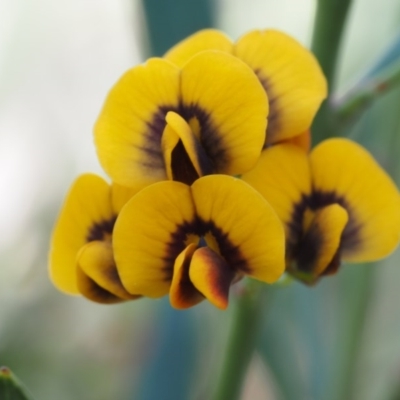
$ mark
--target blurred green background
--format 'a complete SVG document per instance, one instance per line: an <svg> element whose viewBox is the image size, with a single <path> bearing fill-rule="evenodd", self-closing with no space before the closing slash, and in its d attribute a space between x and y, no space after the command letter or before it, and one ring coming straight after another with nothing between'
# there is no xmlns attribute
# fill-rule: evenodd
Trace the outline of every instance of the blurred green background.
<svg viewBox="0 0 400 400"><path fill-rule="evenodd" d="M0 364L9 366L25 384L37 400L153 400L206 400L220 363L232 313L219 311L206 302L188 311L176 311L170 308L168 299L154 301L146 299L115 306L103 306L57 292L47 277L47 255L51 230L66 192L77 174L90 171L104 175L97 161L92 136L92 129L107 92L123 72L152 54L162 54L165 48L187 34L204 26L213 26L223 30L234 39L251 29L278 28L294 36L306 46L310 46L316 3L311 0L250 0L188 1L82 0L55 2L51 0L0 0ZM248 373L242 400L400 400L400 250L389 258L376 264L344 266L338 275L324 280L312 289L296 283L288 287L270 287L260 342ZM344 93L368 71L393 43L400 45L400 3L396 0L359 0L353 2L345 29L339 63L335 93ZM385 94L338 134L345 134L365 145L400 184L400 89L394 89Z"/></svg>

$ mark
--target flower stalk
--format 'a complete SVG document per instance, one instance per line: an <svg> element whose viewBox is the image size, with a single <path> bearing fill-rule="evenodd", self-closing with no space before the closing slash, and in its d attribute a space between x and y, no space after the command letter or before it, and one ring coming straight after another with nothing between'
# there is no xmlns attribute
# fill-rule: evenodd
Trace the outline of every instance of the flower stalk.
<svg viewBox="0 0 400 400"><path fill-rule="evenodd" d="M262 321L262 311L265 300L265 287L260 283L252 280L248 280L242 291L237 298L234 307L231 326L227 345L225 351L221 372L218 378L216 387L211 400L224 400L222 399L236 400L240 398L245 375L252 357L259 331L259 327Z"/></svg>
<svg viewBox="0 0 400 400"><path fill-rule="evenodd" d="M351 3L351 0L319 0L317 3L317 9L315 18L313 36L311 49L317 58L327 79L329 93L332 93L336 72L337 63L343 31L346 20ZM329 104L329 101L325 101L322 105L314 121L312 129L314 142L317 143L329 137L336 136L338 133L336 127L337 123L332 109Z"/></svg>

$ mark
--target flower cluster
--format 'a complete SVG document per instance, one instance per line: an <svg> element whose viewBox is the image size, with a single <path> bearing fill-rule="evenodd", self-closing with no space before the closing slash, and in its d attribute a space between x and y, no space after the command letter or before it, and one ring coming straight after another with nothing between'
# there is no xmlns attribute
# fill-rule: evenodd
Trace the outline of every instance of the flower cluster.
<svg viewBox="0 0 400 400"><path fill-rule="evenodd" d="M109 93L95 126L95 144L100 163L112 181L111 185L96 175L86 173L77 179L68 194L53 233L50 255L50 271L53 282L61 290L70 294L80 294L96 302L111 303L145 297L158 298L169 294L171 303L176 308L188 308L205 299L221 309L227 308L230 286L246 275L267 283L274 283L285 271L309 285L337 271L342 260L351 262L370 261L384 257L398 245L400 236L400 195L392 181L367 152L357 144L345 139L329 139L310 151L310 125L327 92L326 81L314 56L291 37L275 30L253 31L243 36L235 43L218 30L203 30L179 43L161 58L154 58L126 72Z"/></svg>

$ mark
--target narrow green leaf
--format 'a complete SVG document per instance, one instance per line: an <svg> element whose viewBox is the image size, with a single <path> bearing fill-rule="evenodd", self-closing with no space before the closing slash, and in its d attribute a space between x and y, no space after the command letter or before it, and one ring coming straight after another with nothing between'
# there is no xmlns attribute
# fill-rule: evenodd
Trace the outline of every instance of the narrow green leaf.
<svg viewBox="0 0 400 400"><path fill-rule="evenodd" d="M369 107L371 103L382 97L383 94L391 90L400 86L400 33L394 42L388 48L354 85L343 94L333 99L332 104L334 112L342 126L356 121Z"/></svg>
<svg viewBox="0 0 400 400"><path fill-rule="evenodd" d="M23 386L7 367L0 367L0 400L32 400L26 393L26 391Z"/></svg>

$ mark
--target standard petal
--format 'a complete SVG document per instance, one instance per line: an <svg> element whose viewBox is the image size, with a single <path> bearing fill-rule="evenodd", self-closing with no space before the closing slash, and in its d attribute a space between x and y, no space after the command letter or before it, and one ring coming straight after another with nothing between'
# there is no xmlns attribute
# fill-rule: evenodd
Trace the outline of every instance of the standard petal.
<svg viewBox="0 0 400 400"><path fill-rule="evenodd" d="M286 230L288 249L297 242L301 235L302 229L302 216L305 206L304 200L310 195L312 189L310 168L307 154L298 147L290 144L280 144L264 150L259 161L254 169L247 173L242 175L242 179L258 191L269 203L278 215L285 226Z"/></svg>
<svg viewBox="0 0 400 400"><path fill-rule="evenodd" d="M104 235L111 234L115 218L110 199L110 186L101 178L93 174L86 174L80 176L73 184L67 196L54 229L52 237L49 261L51 278L54 284L61 290L70 294L78 294L79 291L76 285L76 260L77 254L83 245L93 240L102 240Z"/></svg>
<svg viewBox="0 0 400 400"><path fill-rule="evenodd" d="M168 111L177 109L179 100L179 69L167 61L162 59L152 58L146 64L138 66L126 72L109 93L100 115L95 126L95 143L100 162L105 170L115 182L128 187L143 183L148 184L160 180L166 179L163 155L161 148L161 138L165 125L165 116Z"/></svg>
<svg viewBox="0 0 400 400"><path fill-rule="evenodd" d="M214 237L218 246L219 253L224 257L230 267L235 271L247 274L257 279L270 283L276 281L284 271L284 232L283 227L276 214L268 203L264 200L260 194L244 182L238 179L221 175L212 175L198 179L192 186L192 193L198 215L205 225L205 231L209 231Z"/></svg>
<svg viewBox="0 0 400 400"><path fill-rule="evenodd" d="M365 149L350 140L337 138L324 141L313 150L310 157L315 195L315 206L337 203L346 209L349 215L349 221L343 233L341 246L343 260L351 262L373 261L384 257L394 250L399 243L400 235L400 196L398 190L392 180Z"/></svg>
<svg viewBox="0 0 400 400"><path fill-rule="evenodd" d="M205 298L195 287L189 277L189 269L193 254L197 248L197 244L191 243L179 254L175 261L172 281L170 291L170 302L173 307L179 309L187 309L197 304L205 299Z"/></svg>
<svg viewBox="0 0 400 400"><path fill-rule="evenodd" d="M133 196L147 185L137 185L134 187L130 187L122 186L114 182L113 182L111 186L111 201L113 209L116 215L118 215L122 208Z"/></svg>
<svg viewBox="0 0 400 400"><path fill-rule="evenodd" d="M332 204L316 211L309 226L299 244L299 250L295 260L296 270L310 276L311 280L322 274L332 261L335 255L340 249L340 241L342 233L348 221L348 215L346 210L338 204Z"/></svg>
<svg viewBox="0 0 400 400"><path fill-rule="evenodd" d="M98 241L93 241L83 246L79 252L77 258L77 266L87 277L105 291L122 300L130 300L139 298L140 296L133 295L127 292L123 286L120 279L113 255L112 247L110 242ZM78 279L78 288L81 288L80 283L84 288L88 288L87 279ZM96 291L97 295L99 295L101 291ZM83 293L87 298L87 293ZM104 297L108 299L109 295ZM92 287L93 285L88 286Z"/></svg>
<svg viewBox="0 0 400 400"><path fill-rule="evenodd" d="M235 272L228 264L224 258L208 247L202 247L195 251L192 258L189 270L189 276L192 283L212 304L221 309L226 309L228 305L229 289L235 276Z"/></svg>
<svg viewBox="0 0 400 400"><path fill-rule="evenodd" d="M288 35L274 30L266 30L264 31L253 31L240 38L234 48L234 54L248 64L260 79L268 95L270 110L267 132L267 144L275 143L299 134L309 128L320 104L327 94L327 84L320 67L313 54Z"/></svg>
<svg viewBox="0 0 400 400"><path fill-rule="evenodd" d="M141 294L150 297L160 297L168 293L172 278L174 263L177 256L184 250L186 233L184 228L192 223L196 217L190 191L190 187L178 182L164 181L147 187L134 196L121 211L114 228L113 239L114 256L123 285L131 293Z"/></svg>
<svg viewBox="0 0 400 400"><path fill-rule="evenodd" d="M231 40L223 33L214 29L204 29L190 36L173 47L164 55L164 57L179 67L183 67L186 62L190 60L193 56L202 51L209 50L219 50L224 52L231 53L233 46Z"/></svg>
<svg viewBox="0 0 400 400"><path fill-rule="evenodd" d="M183 68L181 75L182 115L190 125L195 125L193 118L199 126L199 139L201 144L214 166L213 170L217 173L233 175L245 172L254 166L260 154L264 141L268 103L266 95L259 81L250 68L241 61L226 53L215 51L205 51L193 57Z"/></svg>

